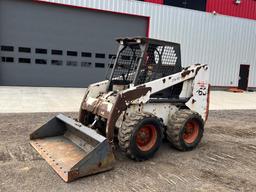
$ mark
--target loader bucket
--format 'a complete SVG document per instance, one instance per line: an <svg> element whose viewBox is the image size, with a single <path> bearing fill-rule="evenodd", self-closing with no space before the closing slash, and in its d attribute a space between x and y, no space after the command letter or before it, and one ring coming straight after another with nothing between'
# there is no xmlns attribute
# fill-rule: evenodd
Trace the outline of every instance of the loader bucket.
<svg viewBox="0 0 256 192"><path fill-rule="evenodd" d="M65 182L69 182L74 180L80 177L97 173L109 170L113 168L113 164L115 160L114 155L110 146L107 139L93 130L72 119L60 114L52 119L41 127L35 131L30 135L30 143L38 152L49 164L59 175Z"/></svg>

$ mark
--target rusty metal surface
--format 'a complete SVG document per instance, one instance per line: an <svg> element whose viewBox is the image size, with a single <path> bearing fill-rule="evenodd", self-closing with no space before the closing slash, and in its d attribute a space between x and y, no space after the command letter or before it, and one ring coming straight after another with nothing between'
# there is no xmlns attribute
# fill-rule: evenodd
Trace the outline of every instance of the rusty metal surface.
<svg viewBox="0 0 256 192"><path fill-rule="evenodd" d="M112 169L115 161L114 155L111 150L106 150L107 148L99 146L95 147L89 144L85 147L81 148L71 141L64 136L58 136L56 137L52 137L41 139L32 140L30 143L37 151L48 163L58 174L65 182L70 182L80 177L91 175L97 173L106 171ZM104 145L108 145L108 143L104 143ZM112 149L109 146L108 149Z"/></svg>
<svg viewBox="0 0 256 192"><path fill-rule="evenodd" d="M81 176L91 175L93 174L106 171L111 169L114 167L115 159L111 146L109 145L107 140L105 140L105 141L97 145L91 152L87 154L87 156L75 165L72 169L73 170L79 170L80 177ZM70 178L71 180L73 179L71 178Z"/></svg>
<svg viewBox="0 0 256 192"><path fill-rule="evenodd" d="M85 151L75 145L66 138L63 136L58 136L56 137L52 137L41 139L32 140L30 143L38 152L48 163L59 175L65 182L69 181L68 173L70 172L72 167L85 157L86 153Z"/></svg>
<svg viewBox="0 0 256 192"><path fill-rule="evenodd" d="M98 106L97 111L96 113L101 116L107 119L109 118L109 113L110 115L109 107L110 109L112 108L112 104L111 103L103 102L102 101L101 105ZM111 108L109 106L110 104Z"/></svg>
<svg viewBox="0 0 256 192"><path fill-rule="evenodd" d="M64 137L68 139L69 141L73 143L77 146L83 150L88 153L89 152L93 150L97 145L99 142L96 141L89 136L84 134L84 135L79 134L75 133L71 132L73 131L68 130L64 135Z"/></svg>
<svg viewBox="0 0 256 192"><path fill-rule="evenodd" d="M89 98L89 99L94 101L89 103L89 102L88 98L84 103L83 106L83 110L84 109L88 111L92 112L96 109L95 108L97 105L99 101L99 100L94 98Z"/></svg>
<svg viewBox="0 0 256 192"><path fill-rule="evenodd" d="M85 111L88 111L101 116L107 119L109 116L110 111L112 106L112 103L106 101L107 98L99 97L101 98L88 98L84 103L82 107Z"/></svg>
<svg viewBox="0 0 256 192"><path fill-rule="evenodd" d="M30 143L36 150L48 163L58 174L65 182L69 182L74 180L80 177L97 173L105 171L112 169L115 160L114 155L111 148L108 143L106 138L100 135L93 130L63 115L59 115L54 118L35 131L31 135L31 139Z"/></svg>

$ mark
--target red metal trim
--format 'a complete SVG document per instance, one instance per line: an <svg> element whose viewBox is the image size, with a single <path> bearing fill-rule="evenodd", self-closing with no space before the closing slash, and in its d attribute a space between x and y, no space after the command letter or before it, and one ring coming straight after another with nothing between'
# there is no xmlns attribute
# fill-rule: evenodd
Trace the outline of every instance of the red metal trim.
<svg viewBox="0 0 256 192"><path fill-rule="evenodd" d="M149 37L150 35L150 18L149 16L147 26L147 30L146 37Z"/></svg>
<svg viewBox="0 0 256 192"><path fill-rule="evenodd" d="M146 2L158 4L164 4L164 0L144 0L144 2Z"/></svg>
<svg viewBox="0 0 256 192"><path fill-rule="evenodd" d="M146 37L149 37L150 25L150 16L146 16L133 14L128 13L118 12L108 10L93 8L82 6L72 5L60 3L53 2L49 2L42 0L32 0L37 3L50 4L54 5L70 7L72 8L85 9L93 11L104 12L115 14L131 16L136 17L141 17L147 19L147 23L148 23L146 31Z"/></svg>
<svg viewBox="0 0 256 192"><path fill-rule="evenodd" d="M220 14L231 16L256 20L256 1L254 0L242 0L240 4L236 4L234 0L207 0L206 10L207 12L211 12L215 11Z"/></svg>

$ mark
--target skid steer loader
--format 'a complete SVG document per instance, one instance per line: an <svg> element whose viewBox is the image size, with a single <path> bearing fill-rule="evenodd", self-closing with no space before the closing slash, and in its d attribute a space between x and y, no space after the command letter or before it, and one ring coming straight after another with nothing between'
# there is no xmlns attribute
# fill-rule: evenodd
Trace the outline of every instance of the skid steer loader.
<svg viewBox="0 0 256 192"><path fill-rule="evenodd" d="M129 158L138 161L145 160L152 157L160 147L161 142L164 137L177 149L183 151L191 150L198 145L203 135L205 122L208 115L209 99L208 66L204 64L195 64L185 68L181 67L180 45L175 43L140 37L116 39L119 44L117 55L112 60L108 67L107 80L89 85L81 104L78 120L74 120L61 114L55 117L30 135L31 144L65 181L69 182L80 177L106 171L112 169L115 161L113 151L118 144L120 148Z"/></svg>

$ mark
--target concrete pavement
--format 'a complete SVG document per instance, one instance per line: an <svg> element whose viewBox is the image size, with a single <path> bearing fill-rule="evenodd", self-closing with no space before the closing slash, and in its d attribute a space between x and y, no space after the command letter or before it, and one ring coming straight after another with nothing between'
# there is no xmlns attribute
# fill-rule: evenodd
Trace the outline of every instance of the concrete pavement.
<svg viewBox="0 0 256 192"><path fill-rule="evenodd" d="M0 113L25 113L32 112L30 113L39 112L74 112L78 111L86 88L60 88L38 87L10 87L0 86Z"/></svg>
<svg viewBox="0 0 256 192"><path fill-rule="evenodd" d="M85 88L60 88L38 87L14 87L0 86L0 113L23 113L46 112L76 112L79 110L80 104L85 92ZM223 91L212 91L211 96L210 109L213 110L252 109L256 109L256 92L234 93Z"/></svg>
<svg viewBox="0 0 256 192"><path fill-rule="evenodd" d="M256 109L256 92L252 92L236 93L224 91L212 91L210 97L210 110L224 110L243 109Z"/></svg>

